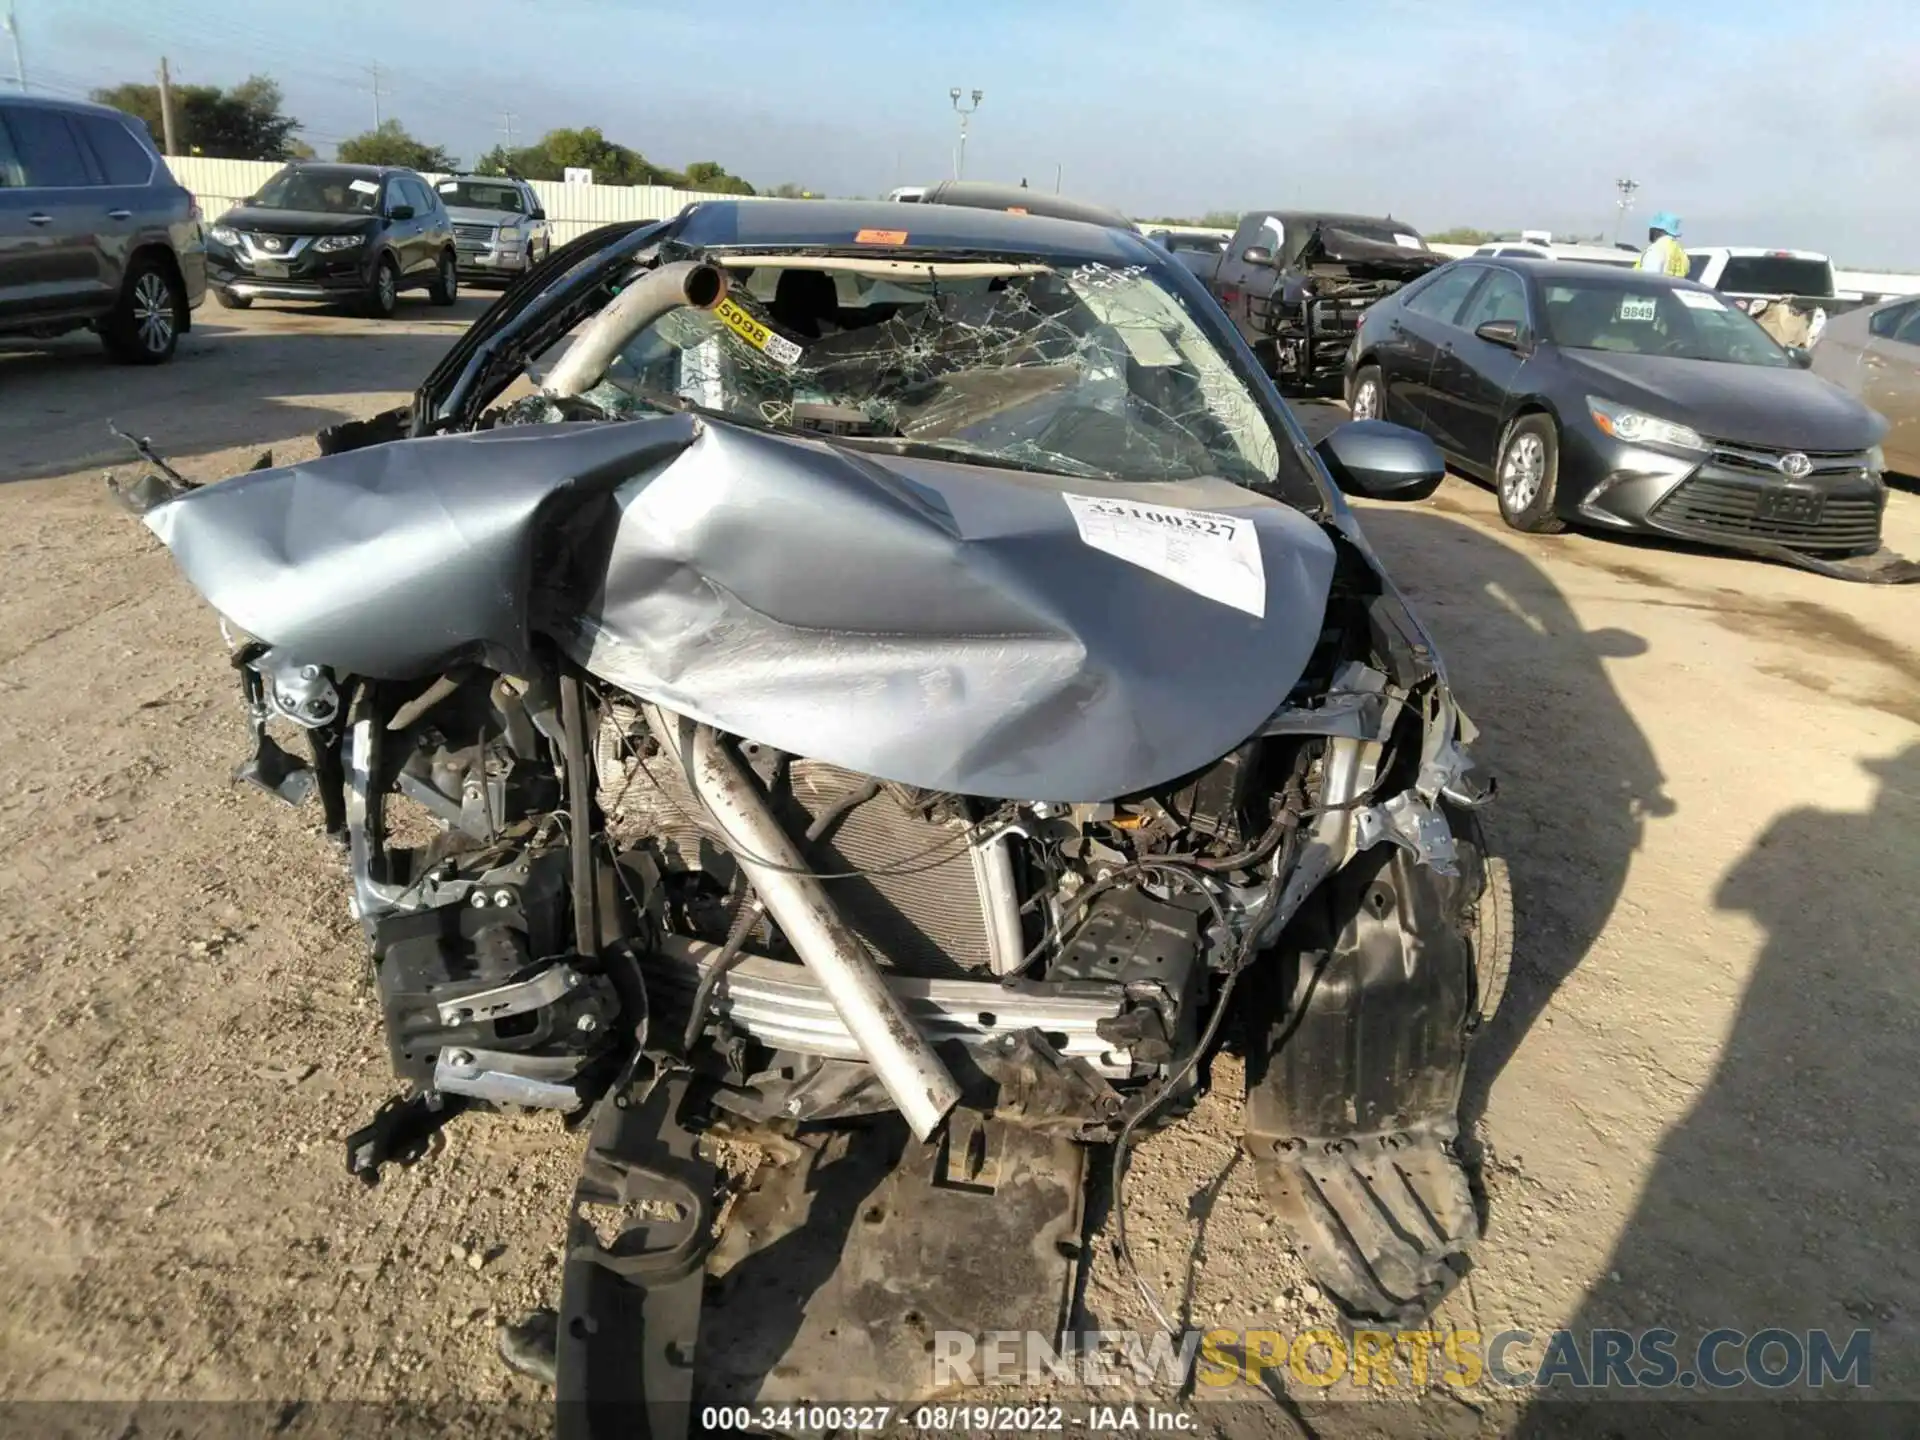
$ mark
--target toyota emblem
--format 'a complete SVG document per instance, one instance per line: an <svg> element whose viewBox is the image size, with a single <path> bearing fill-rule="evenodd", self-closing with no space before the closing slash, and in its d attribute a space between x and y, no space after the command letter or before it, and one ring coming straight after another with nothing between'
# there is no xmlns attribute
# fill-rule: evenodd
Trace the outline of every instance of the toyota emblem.
<svg viewBox="0 0 1920 1440"><path fill-rule="evenodd" d="M1812 462L1806 454L1799 452L1792 452L1783 456L1779 462L1779 467L1786 476L1797 479L1806 477L1812 470Z"/></svg>

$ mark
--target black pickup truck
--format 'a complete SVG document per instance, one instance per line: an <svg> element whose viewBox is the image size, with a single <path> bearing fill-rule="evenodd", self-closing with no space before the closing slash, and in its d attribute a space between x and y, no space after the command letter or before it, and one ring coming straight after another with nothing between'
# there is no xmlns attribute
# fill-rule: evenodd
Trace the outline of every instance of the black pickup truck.
<svg viewBox="0 0 1920 1440"><path fill-rule="evenodd" d="M1265 209L1245 214L1211 271L1200 270L1201 278L1278 381L1289 388L1312 389L1338 379L1345 353L1367 306L1449 259L1432 251L1414 228L1391 218Z"/></svg>

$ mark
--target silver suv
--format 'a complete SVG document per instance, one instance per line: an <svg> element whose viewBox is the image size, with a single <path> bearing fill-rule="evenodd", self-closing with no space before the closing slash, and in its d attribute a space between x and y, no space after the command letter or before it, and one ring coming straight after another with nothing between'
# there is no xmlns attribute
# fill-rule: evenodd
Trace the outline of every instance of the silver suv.
<svg viewBox="0 0 1920 1440"><path fill-rule="evenodd" d="M0 96L0 333L48 337L85 326L95 329L113 358L130 363L157 363L169 359L206 291L205 251L199 209L191 193L174 180L141 121L105 106L22 95Z"/></svg>
<svg viewBox="0 0 1920 1440"><path fill-rule="evenodd" d="M551 247L551 229L539 198L528 183L514 177L460 175L443 178L434 186L453 223L459 274L464 278L516 278L544 259Z"/></svg>

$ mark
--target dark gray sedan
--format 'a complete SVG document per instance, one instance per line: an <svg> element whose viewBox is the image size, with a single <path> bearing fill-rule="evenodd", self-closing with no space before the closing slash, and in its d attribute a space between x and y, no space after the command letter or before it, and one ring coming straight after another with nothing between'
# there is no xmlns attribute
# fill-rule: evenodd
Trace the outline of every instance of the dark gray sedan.
<svg viewBox="0 0 1920 1440"><path fill-rule="evenodd" d="M1458 470L1494 484L1503 518L1517 529L1552 534L1572 523L1669 534L1823 565L1878 551L1885 494L1880 445L1887 423L1855 397L1807 370L1808 354L1781 347L1746 315L1696 282L1575 263L1505 258L1448 265L1371 307L1346 358L1347 395L1355 415L1395 420L1428 433Z"/></svg>

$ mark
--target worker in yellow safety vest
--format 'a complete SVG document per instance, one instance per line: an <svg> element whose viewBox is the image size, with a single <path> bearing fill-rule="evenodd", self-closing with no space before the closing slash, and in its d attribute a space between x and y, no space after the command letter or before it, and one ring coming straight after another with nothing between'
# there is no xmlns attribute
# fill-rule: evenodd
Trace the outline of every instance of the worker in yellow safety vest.
<svg viewBox="0 0 1920 1440"><path fill-rule="evenodd" d="M1688 272L1688 257L1680 242L1681 223L1679 218L1670 212L1663 211L1652 217L1649 230L1649 243L1637 262L1636 269L1684 278Z"/></svg>

